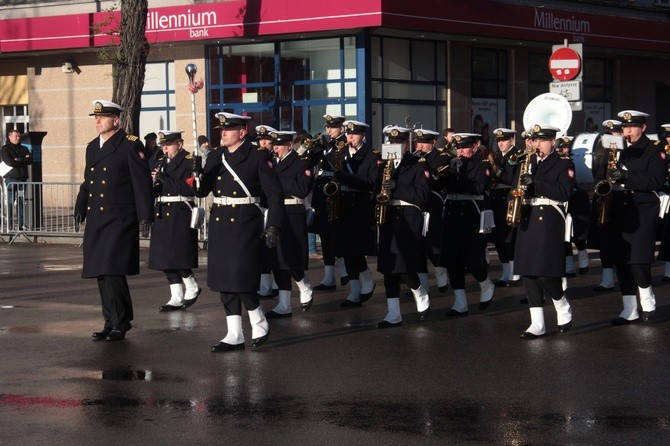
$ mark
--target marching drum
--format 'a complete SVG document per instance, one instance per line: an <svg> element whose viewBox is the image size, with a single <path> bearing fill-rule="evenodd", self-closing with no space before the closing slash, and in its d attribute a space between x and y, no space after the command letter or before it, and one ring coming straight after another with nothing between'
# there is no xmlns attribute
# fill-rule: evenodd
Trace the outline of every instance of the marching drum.
<svg viewBox="0 0 670 446"><path fill-rule="evenodd" d="M601 134L597 133L581 133L573 138L571 151L572 157L576 170L576 183L588 185L592 187L594 181L592 167L596 149L601 139Z"/></svg>

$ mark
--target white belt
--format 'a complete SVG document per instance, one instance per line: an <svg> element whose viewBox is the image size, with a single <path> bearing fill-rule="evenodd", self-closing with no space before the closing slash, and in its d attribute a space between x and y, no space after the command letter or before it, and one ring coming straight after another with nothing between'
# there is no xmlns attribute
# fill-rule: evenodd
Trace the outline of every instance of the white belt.
<svg viewBox="0 0 670 446"><path fill-rule="evenodd" d="M179 195L177 196L160 196L156 198L157 202L162 203L183 202L185 202L194 201L195 197L191 196L183 196Z"/></svg>
<svg viewBox="0 0 670 446"><path fill-rule="evenodd" d="M482 195L460 194L447 194L446 199L450 201L479 201L484 200L484 196Z"/></svg>
<svg viewBox="0 0 670 446"><path fill-rule="evenodd" d="M213 203L221 205L228 205L249 204L253 204L260 203L260 197L230 197L225 196L221 197L213 197Z"/></svg>
<svg viewBox="0 0 670 446"><path fill-rule="evenodd" d="M524 200L524 203L533 206L549 205L556 206L565 206L566 202L562 202L546 198L532 198Z"/></svg>
<svg viewBox="0 0 670 446"><path fill-rule="evenodd" d="M285 198L284 200L284 204L287 205L297 205L304 204L304 199L298 198L292 197L294 198Z"/></svg>
<svg viewBox="0 0 670 446"><path fill-rule="evenodd" d="M330 171L323 171L318 174L318 177L332 177L334 176L334 172Z"/></svg>
<svg viewBox="0 0 670 446"><path fill-rule="evenodd" d="M420 209L417 205L403 200L393 199L392 199L387 203L391 206L411 206Z"/></svg>

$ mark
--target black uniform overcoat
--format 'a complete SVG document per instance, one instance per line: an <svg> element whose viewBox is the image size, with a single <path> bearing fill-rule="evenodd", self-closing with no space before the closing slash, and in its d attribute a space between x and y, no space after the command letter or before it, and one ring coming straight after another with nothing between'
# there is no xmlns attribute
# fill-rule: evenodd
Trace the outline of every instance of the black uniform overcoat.
<svg viewBox="0 0 670 446"><path fill-rule="evenodd" d="M603 229L601 251L616 263L653 263L659 208L659 200L655 192L661 191L666 178L666 155L661 144L657 141L652 141L644 134L637 142L626 147L619 156L618 166L627 170L627 177L623 183L625 190L612 192L610 221Z"/></svg>
<svg viewBox="0 0 670 446"><path fill-rule="evenodd" d="M372 203L372 193L377 177L378 162L380 158L380 154L364 144L352 157L346 147L341 154L342 171L336 173L338 180L342 186L340 194L340 214L338 219L333 222L333 235L335 256L339 257L375 254L376 229L374 223L374 213Z"/></svg>
<svg viewBox="0 0 670 446"><path fill-rule="evenodd" d="M537 206L524 205L522 212L522 220L517 232L515 251L514 273L522 276L565 277L565 207L556 208L549 204ZM568 202L574 190L575 174L574 162L568 157L561 157L555 150L538 165L536 155L531 155L531 174L536 182L526 190L525 198L544 198L554 200L558 202ZM520 173L520 168L517 172L517 178Z"/></svg>
<svg viewBox="0 0 670 446"><path fill-rule="evenodd" d="M469 268L484 269L488 266L485 259L486 235L479 233L480 223L480 212L484 210L484 201L460 200L452 200L448 199L445 206L442 228L443 234L440 253L444 263L447 267L464 264ZM481 152L475 152L471 158L453 159L450 168L445 176L447 193L452 194L485 195L488 191L491 180L491 164L482 158Z"/></svg>
<svg viewBox="0 0 670 446"><path fill-rule="evenodd" d="M154 220L151 230L151 238L148 264L149 268L158 270L179 269L190 269L198 267L198 257L197 230L190 228L191 214L191 206L195 206L194 200L187 202L170 202L166 203L156 202ZM153 187L157 196L172 197L176 196L193 197L194 193L190 185L185 181L192 176L192 156L186 151L182 150L172 159L163 166L162 170L166 175L163 183ZM150 164L151 169L155 168L156 158Z"/></svg>
<svg viewBox="0 0 670 446"><path fill-rule="evenodd" d="M285 206L284 219L281 226L281 242L277 249L276 256L280 269L286 269L294 271L303 271L308 269L308 248L305 204L290 204ZM283 197L287 199L296 198L304 199L313 188L314 184L311 165L308 160L299 156L296 151L291 151L286 157L277 163L276 170L283 192Z"/></svg>
<svg viewBox="0 0 670 446"><path fill-rule="evenodd" d="M83 265L82 278L92 278L102 275L134 275L139 273L139 220L152 220L154 198L150 173L143 146L136 135L127 135L123 129L119 130L100 147L99 138L95 139L88 144L86 151L86 164L83 183L80 187L75 207L75 215L81 215L86 221L83 242Z"/></svg>
<svg viewBox="0 0 670 446"><path fill-rule="evenodd" d="M386 222L379 227L378 270L381 274L392 273L412 273L426 271L426 258L422 243L423 215L421 208L428 202L430 191L429 181L430 173L426 162L419 162L412 154L408 154L403 157L398 166L393 169L391 177L395 182L396 186L390 193L391 200L401 200L414 206L387 204ZM381 190L381 180L375 190L378 194ZM380 181L384 168L383 164L380 168ZM393 160L388 160L383 163L393 163Z"/></svg>
<svg viewBox="0 0 670 446"><path fill-rule="evenodd" d="M442 236L442 219L445 202L445 193L439 182L432 177L439 175L438 168L448 165L452 157L445 151L439 151L435 149L421 157L432 175L429 181L431 192L428 200L423 207L425 211L430 214L427 234L423 239L426 254L433 260L436 259L440 248Z"/></svg>
<svg viewBox="0 0 670 446"><path fill-rule="evenodd" d="M222 205L214 203L210 211L208 241L208 285L212 291L236 293L255 293L259 284L262 264L261 260L264 253L264 220L263 213L256 204ZM223 156L254 197L261 197L267 206L267 226L281 227L284 212L282 188L273 166L270 153L263 149L253 147L250 142L245 140L232 154L224 147L208 155L199 194L204 197L211 191L215 197L230 197L243 198L248 196L221 161Z"/></svg>

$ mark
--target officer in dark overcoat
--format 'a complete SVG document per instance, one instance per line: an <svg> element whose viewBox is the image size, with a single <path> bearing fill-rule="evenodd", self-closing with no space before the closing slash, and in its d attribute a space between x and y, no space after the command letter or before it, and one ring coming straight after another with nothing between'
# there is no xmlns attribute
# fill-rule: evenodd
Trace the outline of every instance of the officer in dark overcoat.
<svg viewBox="0 0 670 446"><path fill-rule="evenodd" d="M369 127L366 123L351 120L343 122L347 135L347 146L339 153L340 159L336 163L339 167L334 174L334 178L339 184L339 214L332 224L335 256L343 258L349 279L350 295L340 304L344 307L360 307L363 302L372 296L375 286L366 259L366 255L374 255L376 242L372 200L372 193L376 179L380 153L372 150L365 142L365 134Z"/></svg>
<svg viewBox="0 0 670 446"><path fill-rule="evenodd" d="M261 299L269 299L278 296L278 288L271 271L271 265L268 256L264 256L261 276L258 294ZM273 153L272 148L272 138L269 134L278 130L268 125L257 125L255 128L255 138L254 142L258 147L266 150L270 153Z"/></svg>
<svg viewBox="0 0 670 446"><path fill-rule="evenodd" d="M83 182L80 187L75 206L75 227L86 220L83 241L83 278L96 278L101 296L103 317L105 321L103 329L92 334L95 340L122 340L130 328L133 317L133 308L126 276L139 274L139 243L140 229L143 236L147 237L153 212L153 195L151 178L143 145L135 135L129 135L119 127L122 107L110 101L93 100L96 129L99 136L89 143L86 150L86 164Z"/></svg>
<svg viewBox="0 0 670 446"><path fill-rule="evenodd" d="M652 141L645 135L647 113L633 110L625 110L618 113L627 145L620 153L616 169L608 169L605 177L613 182L610 221L603 227L602 252L613 260L622 294L623 311L611 322L615 325L624 325L640 319L636 295L639 291L642 312L642 321L651 322L656 308L656 301L651 285L651 264L654 260L655 245L660 206L658 194L662 189L667 177L667 156L660 141Z"/></svg>
<svg viewBox="0 0 670 446"><path fill-rule="evenodd" d="M601 277L601 281L593 290L597 292L610 291L614 288L614 264L613 260L606 257L601 249L602 241L602 229L598 222L598 205L599 199L598 195L593 194L591 204L591 216L588 228L587 241L587 248L598 250L598 254L602 265ZM592 172L594 180L594 185L603 180L604 180L607 170L605 166L608 162L608 152L602 144L602 134L594 146L593 151ZM602 126L604 130L603 134L622 136L621 120L608 119L602 122Z"/></svg>
<svg viewBox="0 0 670 446"><path fill-rule="evenodd" d="M194 304L201 291L194 276L192 269L198 267L198 250L197 229L191 227L192 212L196 207L192 186L192 176L193 158L183 147L182 131L170 131L164 130L158 132L159 149L163 155L150 160L154 189L156 196L154 222L152 226L148 265L152 269L164 271L170 288L170 299L166 304L159 307L159 311L174 311L184 309Z"/></svg>
<svg viewBox="0 0 670 446"><path fill-rule="evenodd" d="M402 320L399 301L400 285L401 281L410 287L421 320L425 320L428 316L430 304L426 268L426 257L423 247L422 236L424 225L423 206L427 203L430 193L429 179L430 173L426 162L410 153L409 143L410 129L396 126L386 127L385 132L392 144L400 143L403 148L399 153L387 154L385 161L380 161L379 176L375 189L376 203L375 217L379 230L377 265L378 272L383 273L388 312L377 327L386 328L401 325ZM426 277L424 281L420 280L419 273Z"/></svg>
<svg viewBox="0 0 670 446"><path fill-rule="evenodd" d="M519 279L513 277L514 261L514 241L516 229L506 223L508 195L515 186L514 181L515 174L518 164L518 158L523 154L515 147L515 131L507 128L498 128L493 131L498 148L498 154L495 159L495 163L492 167L493 177L488 205L493 213L495 226L492 230L491 238L496 249L502 268L502 276L495 282L495 286L502 287L516 285Z"/></svg>
<svg viewBox="0 0 670 446"><path fill-rule="evenodd" d="M220 342L212 347L212 352L221 352L245 348L241 318L241 304L246 306L252 328L252 347L259 347L267 341L269 328L256 292L260 279L264 243L269 248L277 247L284 210L282 188L275 171L271 155L267 150L256 148L246 138L248 117L229 113L222 112L215 114L220 123L216 128L221 130L221 149L208 155L198 195L205 196L212 191L214 197L209 219L208 250L208 285L211 290L219 292L227 317L228 333ZM198 158L194 156L194 171L199 172Z"/></svg>
<svg viewBox="0 0 670 446"><path fill-rule="evenodd" d="M424 212L428 213L428 225L426 235L422 239L426 255L432 264L438 289L442 294L448 290L448 278L446 264L439 254L442 236L442 217L446 199L446 192L439 184L439 178L448 166L452 157L448 151L441 151L436 148L436 141L439 135L437 132L427 129L413 129L413 137L416 147L414 155L418 157L420 162L424 162L431 175L429 182L431 192L428 201L423 207ZM421 272L420 278L424 278Z"/></svg>
<svg viewBox="0 0 670 446"><path fill-rule="evenodd" d="M336 165L337 153L343 151L347 143L347 139L343 123L346 119L342 115L324 115L326 133L321 136L308 153L311 165L317 168L317 172L314 189L311 201L311 205L314 210L314 218L310 231L320 235L324 267L324 278L313 289L317 291L336 291L336 278L335 271L338 261L335 256L335 251L333 245L333 236L332 223L329 217L328 202L324 190L324 186L333 180L333 176ZM345 274L340 274L342 285L346 285L348 278ZM340 265L343 260L339 259ZM345 268L340 268L343 272Z"/></svg>
<svg viewBox="0 0 670 446"><path fill-rule="evenodd" d="M660 231L660 244L657 259L664 262L664 273L662 281L666 282L670 281L670 213L665 213L662 219ZM670 193L670 165L670 123L666 124L662 124L661 127L662 131L660 135L660 140L665 152L668 157L668 180L667 178L663 189L666 194Z"/></svg>
<svg viewBox="0 0 670 446"><path fill-rule="evenodd" d="M305 272L308 267L308 248L306 214L304 199L312 191L314 184L312 170L309 160L305 157L300 157L296 151L291 148L296 133L291 131L276 131L269 134L272 138L276 165L275 169L283 190L285 213L281 228L281 243L278 247L271 250L272 268L279 291L279 297L277 305L265 315L268 319L272 318L289 317L293 314L290 297L291 289L291 277L295 280L299 289L301 306L304 312L312 306L312 289Z"/></svg>
<svg viewBox="0 0 670 446"><path fill-rule="evenodd" d="M533 339L545 334L545 327L543 306L545 297L551 298L556 309L559 328L562 333L569 330L572 324L572 310L564 294L562 282L565 271L566 207L574 189L575 175L574 163L569 157L560 155L555 149L556 136L560 129L546 124L535 124L531 132L531 140L538 153L530 156L528 173L521 166L517 172L517 181L525 190L521 224L518 228L516 239L514 273L521 275L526 292L530 310L531 324L521 337L525 339Z"/></svg>
<svg viewBox="0 0 670 446"><path fill-rule="evenodd" d="M571 240L566 243L565 254L566 258L566 277L574 277L576 273L575 269L572 243L577 248L578 268L579 274L587 274L589 267L589 259L587 251L587 239L591 216L591 202L586 189L589 184L579 183L585 179L576 178L575 183L575 188L568 204L568 212L572 218L572 223L573 227ZM560 155L571 157L574 137L564 136L557 138L556 149Z"/></svg>
<svg viewBox="0 0 670 446"><path fill-rule="evenodd" d="M476 279L480 286L480 310L486 309L492 301L495 286L488 275L488 264L485 254L487 241L486 235L481 232L481 213L484 209L485 197L488 192L492 175L491 165L476 148L480 135L467 133L456 133L453 139L457 154L456 158L452 159L443 179L447 193L442 228L443 233L440 253L446 263L451 284L454 291L455 302L451 309L446 312L447 317L467 315L468 309L465 288L465 273L468 272Z"/></svg>

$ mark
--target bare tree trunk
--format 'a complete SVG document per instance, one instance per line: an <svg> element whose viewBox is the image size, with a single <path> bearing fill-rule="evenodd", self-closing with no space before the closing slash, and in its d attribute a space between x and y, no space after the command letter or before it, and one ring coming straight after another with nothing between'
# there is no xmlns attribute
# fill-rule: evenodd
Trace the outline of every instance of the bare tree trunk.
<svg viewBox="0 0 670 446"><path fill-rule="evenodd" d="M139 122L141 103L141 95L143 88L145 76L145 66L150 47L145 34L146 20L148 8L148 0L121 0L121 15L120 44L117 62L115 68L113 101L125 108L125 112L122 116L120 125L128 134L133 134L139 131Z"/></svg>

